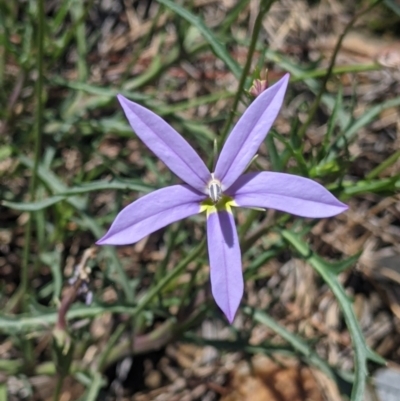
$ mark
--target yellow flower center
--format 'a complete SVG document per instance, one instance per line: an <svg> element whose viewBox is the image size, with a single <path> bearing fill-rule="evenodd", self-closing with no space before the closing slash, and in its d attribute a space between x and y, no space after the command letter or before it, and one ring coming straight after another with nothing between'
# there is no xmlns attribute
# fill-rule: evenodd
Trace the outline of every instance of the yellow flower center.
<svg viewBox="0 0 400 401"><path fill-rule="evenodd" d="M206 211L208 217L211 213L215 213L219 211L226 211L230 213L232 213L231 207L233 206L237 206L237 205L232 197L227 196L223 194L221 194L221 196L217 202L214 202L211 198L211 197L203 201L201 204L200 212Z"/></svg>

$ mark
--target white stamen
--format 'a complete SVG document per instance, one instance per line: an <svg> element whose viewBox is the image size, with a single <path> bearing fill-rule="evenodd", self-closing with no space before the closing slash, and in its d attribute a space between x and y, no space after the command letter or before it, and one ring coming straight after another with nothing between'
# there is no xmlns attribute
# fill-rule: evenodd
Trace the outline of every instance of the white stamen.
<svg viewBox="0 0 400 401"><path fill-rule="evenodd" d="M215 179L214 174L213 172L211 175L212 178L208 185L209 196L213 202L213 203L217 203L221 198L222 197L222 193L221 184L219 180Z"/></svg>

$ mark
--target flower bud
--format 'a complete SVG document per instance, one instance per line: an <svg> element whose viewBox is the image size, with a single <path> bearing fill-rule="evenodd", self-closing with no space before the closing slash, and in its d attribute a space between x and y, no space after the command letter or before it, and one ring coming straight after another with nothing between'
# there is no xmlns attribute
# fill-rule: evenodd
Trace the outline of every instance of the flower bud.
<svg viewBox="0 0 400 401"><path fill-rule="evenodd" d="M265 72L261 73L259 78L255 79L254 80L252 85L249 90L248 93L254 97L260 96L259 95L268 88L268 69L266 69Z"/></svg>

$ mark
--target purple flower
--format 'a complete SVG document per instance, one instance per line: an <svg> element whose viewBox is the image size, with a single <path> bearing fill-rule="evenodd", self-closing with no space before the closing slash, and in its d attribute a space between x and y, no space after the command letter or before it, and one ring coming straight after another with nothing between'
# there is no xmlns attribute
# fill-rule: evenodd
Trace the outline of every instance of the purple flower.
<svg viewBox="0 0 400 401"><path fill-rule="evenodd" d="M281 80L258 96L241 117L228 138L219 156L214 173L210 172L191 146L170 126L161 118L149 110L119 95L118 98L132 128L147 146L179 177L186 183L160 189L142 197L125 207L117 216L106 235L96 243L102 245L124 245L136 242L153 232L169 224L198 213L205 211L207 216L207 237L212 291L215 301L232 323L243 294L243 278L239 242L231 207L271 208L299 216L313 218L329 217L342 212L348 208L318 183L309 179L289 174L272 172L259 172L242 174L261 144L273 123L281 107L289 79L288 73Z"/></svg>

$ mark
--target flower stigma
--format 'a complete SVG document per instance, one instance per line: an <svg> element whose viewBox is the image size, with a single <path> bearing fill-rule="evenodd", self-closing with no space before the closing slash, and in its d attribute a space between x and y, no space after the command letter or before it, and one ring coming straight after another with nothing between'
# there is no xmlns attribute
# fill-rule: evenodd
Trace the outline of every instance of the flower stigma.
<svg viewBox="0 0 400 401"><path fill-rule="evenodd" d="M208 185L208 190L209 196L213 203L216 204L218 203L222 196L222 191L221 184L219 180L215 179L214 174L215 173L211 173L212 178Z"/></svg>

